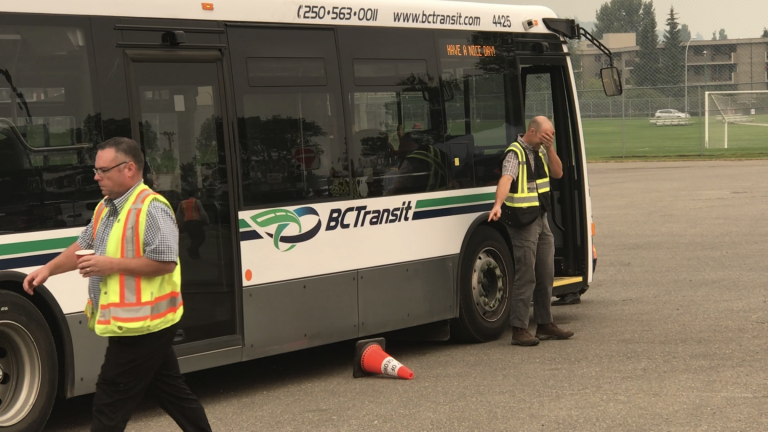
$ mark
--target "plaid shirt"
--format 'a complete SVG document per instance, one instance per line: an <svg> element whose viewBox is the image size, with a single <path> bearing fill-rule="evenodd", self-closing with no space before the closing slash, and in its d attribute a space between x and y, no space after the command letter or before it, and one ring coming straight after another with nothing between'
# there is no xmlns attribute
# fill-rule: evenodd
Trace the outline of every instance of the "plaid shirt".
<svg viewBox="0 0 768 432"><path fill-rule="evenodd" d="M152 200L147 209L147 218L145 232L143 256L154 261L165 262L176 262L178 255L178 242L179 236L174 213L167 206L156 200ZM93 218L81 234L77 242L81 249L93 249L98 256L106 256L107 242L118 215L126 204L130 196L143 181L140 181L118 199L105 198L104 202L107 209L94 239L93 234ZM98 308L100 293L101 276L91 276L89 280L89 294L94 308Z"/></svg>
<svg viewBox="0 0 768 432"><path fill-rule="evenodd" d="M502 175L508 175L512 177L514 182L519 173L519 166L517 154L513 151L509 151L502 164ZM518 135L517 140L526 152L529 161L532 161L532 171L529 176L529 178L534 180L528 182L528 188L529 192L538 191L535 179L535 163L536 151L522 140L522 135Z"/></svg>

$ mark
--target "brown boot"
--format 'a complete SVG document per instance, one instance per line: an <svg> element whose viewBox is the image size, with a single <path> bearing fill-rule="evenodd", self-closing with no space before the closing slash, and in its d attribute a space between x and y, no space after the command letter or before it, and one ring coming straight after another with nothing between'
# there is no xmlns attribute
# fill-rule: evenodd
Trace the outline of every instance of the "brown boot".
<svg viewBox="0 0 768 432"><path fill-rule="evenodd" d="M535 346L539 344L539 339L535 338L528 330L528 329L513 327L513 335L511 343L512 345L529 346Z"/></svg>
<svg viewBox="0 0 768 432"><path fill-rule="evenodd" d="M573 336L574 332L558 328L553 322L549 324L539 324L537 327L536 337L541 340L548 340L553 339L560 340L567 339Z"/></svg>

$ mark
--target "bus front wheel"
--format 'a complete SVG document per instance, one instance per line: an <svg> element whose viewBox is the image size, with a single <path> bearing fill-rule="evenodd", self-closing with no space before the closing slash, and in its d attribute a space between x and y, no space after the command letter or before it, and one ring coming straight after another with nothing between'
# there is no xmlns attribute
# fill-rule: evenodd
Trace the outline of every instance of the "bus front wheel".
<svg viewBox="0 0 768 432"><path fill-rule="evenodd" d="M0 431L42 431L50 414L55 398L58 374L56 350L51 332L44 318L34 305L18 294L7 291L0 291Z"/></svg>
<svg viewBox="0 0 768 432"><path fill-rule="evenodd" d="M514 275L513 260L508 247L501 235L490 226L479 226L467 242L459 268L459 318L453 321L452 334L467 342L485 342L497 339L503 334L509 324L509 297Z"/></svg>

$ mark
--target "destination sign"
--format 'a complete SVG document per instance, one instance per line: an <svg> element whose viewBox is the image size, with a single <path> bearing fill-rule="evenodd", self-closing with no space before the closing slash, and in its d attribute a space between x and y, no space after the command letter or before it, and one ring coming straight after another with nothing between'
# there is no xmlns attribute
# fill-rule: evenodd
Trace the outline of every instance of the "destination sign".
<svg viewBox="0 0 768 432"><path fill-rule="evenodd" d="M455 57L461 56L472 57L491 57L496 55L496 51L494 46L482 45L458 44L446 44L445 51L448 56Z"/></svg>

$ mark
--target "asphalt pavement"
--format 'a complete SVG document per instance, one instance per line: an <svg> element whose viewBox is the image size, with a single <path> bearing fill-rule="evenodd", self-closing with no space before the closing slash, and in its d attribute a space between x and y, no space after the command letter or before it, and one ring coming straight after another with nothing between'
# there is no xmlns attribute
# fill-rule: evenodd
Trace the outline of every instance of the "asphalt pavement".
<svg viewBox="0 0 768 432"><path fill-rule="evenodd" d="M589 171L598 257L595 280L579 305L553 307L556 323L577 333L570 341L544 341L537 347L510 346L511 331L498 341L475 345L447 343L389 343L387 351L416 373L412 381L379 378L352 379L352 341L189 374L188 383L204 404L215 431L764 431L768 430L766 357L768 322L766 285L768 237L767 161L694 162L590 164ZM92 395L57 404L46 431L89 431ZM178 430L174 422L149 400L135 414L127 430L145 432Z"/></svg>

